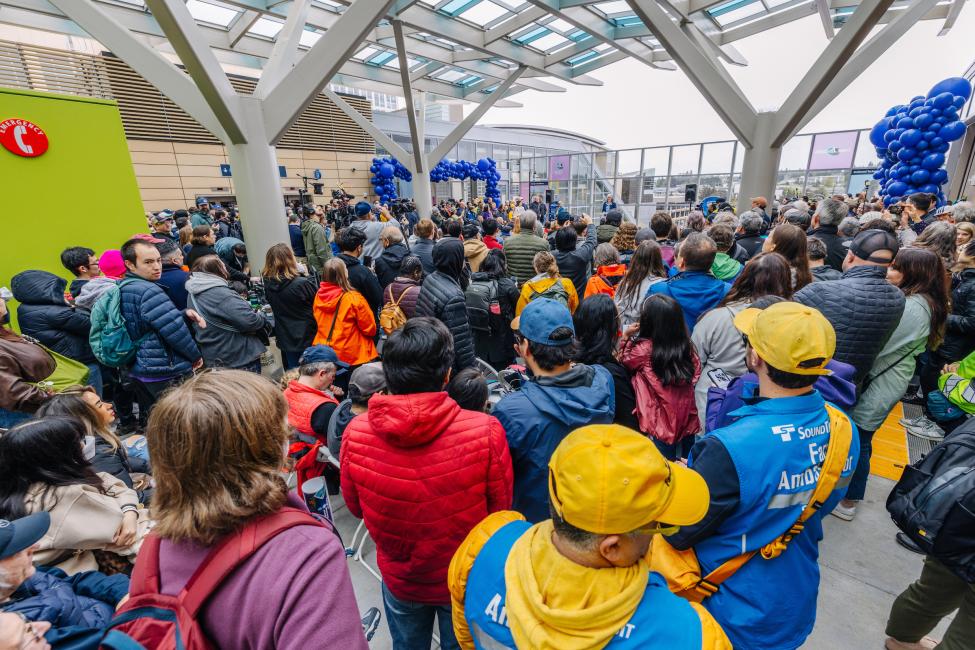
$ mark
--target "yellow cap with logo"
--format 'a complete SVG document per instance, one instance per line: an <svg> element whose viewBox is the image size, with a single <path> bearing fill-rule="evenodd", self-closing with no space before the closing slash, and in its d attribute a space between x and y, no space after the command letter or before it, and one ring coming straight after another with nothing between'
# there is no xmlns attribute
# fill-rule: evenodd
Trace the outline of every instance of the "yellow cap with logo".
<svg viewBox="0 0 975 650"><path fill-rule="evenodd" d="M794 302L787 301L774 304L765 309L748 308L739 313L734 320L734 326L748 338L748 342L762 360L777 370L800 375L828 375L832 373L825 366L832 359L836 346L836 338L833 326L817 309Z"/></svg>
<svg viewBox="0 0 975 650"><path fill-rule="evenodd" d="M559 516L574 527L596 534L621 534L637 530L653 521L678 526L695 524L705 516L709 503L709 491L704 479L692 470L664 459L652 441L640 433L619 425L590 425L574 430L559 444L549 463L549 490L552 506Z"/></svg>

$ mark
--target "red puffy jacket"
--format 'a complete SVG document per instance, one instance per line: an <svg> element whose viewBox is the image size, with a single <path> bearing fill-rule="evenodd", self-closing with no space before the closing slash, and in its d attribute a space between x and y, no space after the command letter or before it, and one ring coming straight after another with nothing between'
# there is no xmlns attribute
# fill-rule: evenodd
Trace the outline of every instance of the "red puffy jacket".
<svg viewBox="0 0 975 650"><path fill-rule="evenodd" d="M386 585L395 598L429 604L450 604L446 575L452 556L471 529L491 512L511 509L514 474L504 429L497 419L484 413L464 410L444 392L397 395L374 395L369 401L369 411L352 420L344 433L340 456L342 492L351 514L362 518L377 547L378 565Z"/></svg>
<svg viewBox="0 0 975 650"><path fill-rule="evenodd" d="M620 361L631 375L631 381L636 397L636 411L641 429L646 434L667 444L672 444L700 431L700 424L694 396L694 388L700 376L701 370L699 359L695 351L691 350L694 369L693 377L689 383L664 386L661 380L655 373L652 366L652 341L645 339L630 339L623 344L620 353Z"/></svg>

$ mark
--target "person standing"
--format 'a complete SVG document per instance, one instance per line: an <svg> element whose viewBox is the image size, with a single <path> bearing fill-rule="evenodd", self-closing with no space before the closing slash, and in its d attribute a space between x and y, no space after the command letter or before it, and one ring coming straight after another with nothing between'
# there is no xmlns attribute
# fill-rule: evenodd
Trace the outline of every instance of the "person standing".
<svg viewBox="0 0 975 650"><path fill-rule="evenodd" d="M462 243L458 239L446 238L437 243L434 249L433 256L436 271L424 279L417 301L415 316L425 316L437 319L449 329L453 337L454 363L454 373L475 364L474 344L466 305L465 286L463 282L464 252Z"/></svg>
<svg viewBox="0 0 975 650"><path fill-rule="evenodd" d="M169 241L156 245L162 262L162 273L158 282L165 290L177 309L185 310L188 296L185 286L190 274L183 269L183 254L177 243L173 241Z"/></svg>
<svg viewBox="0 0 975 650"><path fill-rule="evenodd" d="M85 284L92 279L102 275L99 265L99 260L92 249L84 247L71 247L63 251L60 256L61 264L76 278L70 282L69 290L72 298L76 298Z"/></svg>
<svg viewBox="0 0 975 650"><path fill-rule="evenodd" d="M349 281L348 272L345 262L341 259L332 259L325 264L321 284L316 295L313 307L313 314L318 326L313 345L328 345L334 349L339 359L351 367L355 367L373 360L378 356L374 340L377 331L376 318L362 294L355 290Z"/></svg>
<svg viewBox="0 0 975 650"><path fill-rule="evenodd" d="M303 246L309 270L320 276L325 263L333 256L324 224L324 216L315 210L311 210L307 217L300 227L302 238Z"/></svg>
<svg viewBox="0 0 975 650"><path fill-rule="evenodd" d="M843 244L844 238L838 234L838 227L840 223L849 213L849 209L846 203L828 198L821 201L812 220L811 229L808 233L809 236L818 238L825 244L827 249L826 264L836 270L842 272L844 271L844 261L847 255L847 249Z"/></svg>
<svg viewBox="0 0 975 650"><path fill-rule="evenodd" d="M366 240L366 236L362 230L357 228L348 227L340 230L337 234L335 240L340 253L336 258L346 264L348 280L352 287L364 297L369 308L378 320L378 315L383 305L383 291L376 274L361 261Z"/></svg>
<svg viewBox="0 0 975 650"><path fill-rule="evenodd" d="M190 215L190 223L195 228L198 226L212 226L212 219L210 215L210 207L207 199L203 197L198 197L195 202L196 206L195 210Z"/></svg>
<svg viewBox="0 0 975 650"><path fill-rule="evenodd" d="M679 272L664 282L656 283L649 287L649 295L663 294L674 298L682 308L688 330L692 333L699 317L722 301L730 288L729 284L714 277L710 271L715 259L717 249L713 239L702 233L692 232L681 243L676 253L675 264Z"/></svg>
<svg viewBox="0 0 975 650"><path fill-rule="evenodd" d="M563 276L571 281L577 295L583 294L586 289L586 284L592 271L594 253L597 246L597 229L593 226L591 217L583 215L581 221L585 226L586 238L580 243L575 229L571 224L558 230L555 234L555 250L554 255L559 271Z"/></svg>
<svg viewBox="0 0 975 650"><path fill-rule="evenodd" d="M290 245L293 253L299 263L303 264L307 264L305 247L301 227L301 220L299 215L295 213L291 213L288 218L288 224Z"/></svg>
<svg viewBox="0 0 975 650"><path fill-rule="evenodd" d="M191 241L191 245L184 257L184 261L187 267L192 267L193 263L200 257L207 255L217 254L214 245L216 241L216 237L212 229L209 225L194 226Z"/></svg>
<svg viewBox="0 0 975 650"><path fill-rule="evenodd" d="M401 229L395 225L388 225L381 230L380 242L383 247L383 252L375 261L375 270L380 286L384 289L395 280L400 271L400 266L404 258L410 254L410 250L406 244Z"/></svg>
<svg viewBox="0 0 975 650"><path fill-rule="evenodd" d="M5 300L0 296L0 428L10 428L19 422L30 418L42 404L50 398L51 393L37 385L52 374L57 366L54 359L44 348L14 333L8 326L9 314Z"/></svg>
<svg viewBox="0 0 975 650"><path fill-rule="evenodd" d="M514 278L519 288L534 276L533 261L537 253L550 250L549 243L543 238L538 236L534 233L538 217L533 210L526 210L519 217L520 232L510 236L505 240L503 248L506 257L509 274Z"/></svg>
<svg viewBox="0 0 975 650"><path fill-rule="evenodd" d="M310 278L299 273L296 257L288 245L279 242L268 250L262 275L266 298L274 316L274 333L277 347L281 351L283 368L287 370L297 367L301 353L311 345L317 331L318 326L313 314L313 306L317 290L315 282Z"/></svg>
<svg viewBox="0 0 975 650"><path fill-rule="evenodd" d="M484 413L464 410L444 392L455 358L450 330L436 319L420 317L411 319L386 341L382 366L388 394L373 395L367 413L351 421L343 434L340 457L342 492L351 514L362 519L376 544L379 569L383 577L383 599L394 648L429 648L436 616L441 649L459 649L452 627L447 571L451 556L474 525L492 512L510 509L512 496L512 466L504 431L497 419ZM408 482L394 477L410 475Z"/></svg>
<svg viewBox="0 0 975 650"><path fill-rule="evenodd" d="M601 213L606 214L610 210L614 210L618 207L612 195L607 195L601 207Z"/></svg>
<svg viewBox="0 0 975 650"><path fill-rule="evenodd" d="M163 239L167 242L178 242L178 234L174 229L174 220L172 214L166 211L163 211L156 214L152 221L152 236Z"/></svg>
<svg viewBox="0 0 975 650"><path fill-rule="evenodd" d="M416 241L411 245L412 254L417 256L421 261L424 275L429 275L436 271L433 261L433 250L435 242L436 227L431 219L423 218L418 223L414 230L416 237Z"/></svg>

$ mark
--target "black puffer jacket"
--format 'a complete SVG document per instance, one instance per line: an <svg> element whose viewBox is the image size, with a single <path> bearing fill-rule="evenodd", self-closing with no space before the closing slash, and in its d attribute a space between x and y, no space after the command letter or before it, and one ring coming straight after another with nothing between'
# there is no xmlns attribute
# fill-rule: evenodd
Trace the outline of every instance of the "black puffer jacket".
<svg viewBox="0 0 975 650"><path fill-rule="evenodd" d="M583 295L592 270L594 251L597 245L597 230L593 224L587 228L587 237L576 249L568 251L559 251L554 253L560 275L571 280L578 295Z"/></svg>
<svg viewBox="0 0 975 650"><path fill-rule="evenodd" d="M378 323L378 315L382 308L383 291L375 274L357 258L342 252L337 257L346 264L350 283L354 289L364 296Z"/></svg>
<svg viewBox="0 0 975 650"><path fill-rule="evenodd" d="M15 275L11 281L11 289L15 299L20 302L17 309L17 316L22 333L34 337L44 345L58 353L83 363L93 363L95 359L88 341L91 326L89 314L83 310L77 310L65 302L66 280L46 271L38 270L28 270Z"/></svg>
<svg viewBox="0 0 975 650"><path fill-rule="evenodd" d="M299 276L292 279L279 280L270 278L264 278L265 295L275 317L274 332L278 349L291 352L301 352L311 345L317 331L317 325L312 312L312 308L318 287L311 278Z"/></svg>
<svg viewBox="0 0 975 650"><path fill-rule="evenodd" d="M836 350L833 359L853 365L855 369L854 382L859 384L870 370L878 354L899 322L904 310L905 298L901 291L886 280L886 267L863 265L850 268L841 279L828 282L815 282L808 285L795 294L795 301L817 309L830 321L836 332Z"/></svg>
<svg viewBox="0 0 975 650"><path fill-rule="evenodd" d="M439 241L434 248L433 259L437 270L423 281L416 307L416 316L427 316L436 318L445 324L453 335L455 356L454 365L454 373L473 365L475 360L474 346L467 313L465 295L460 282L465 261L463 246L459 240L450 238Z"/></svg>
<svg viewBox="0 0 975 650"><path fill-rule="evenodd" d="M396 243L384 249L383 253L375 260L375 271L381 287L384 288L393 282L399 273L401 264L403 259L410 254L409 248L403 243Z"/></svg>
<svg viewBox="0 0 975 650"><path fill-rule="evenodd" d="M975 350L975 269L965 269L953 277L952 304L952 311L948 318L945 339L942 345L938 350L939 355L952 361L959 361Z"/></svg>
<svg viewBox="0 0 975 650"><path fill-rule="evenodd" d="M842 264L847 255L849 249L843 246L844 238L838 234L838 227L835 225L821 225L817 228L807 232L808 236L813 236L818 238L826 245L827 251L827 256L825 260L826 265L842 272Z"/></svg>

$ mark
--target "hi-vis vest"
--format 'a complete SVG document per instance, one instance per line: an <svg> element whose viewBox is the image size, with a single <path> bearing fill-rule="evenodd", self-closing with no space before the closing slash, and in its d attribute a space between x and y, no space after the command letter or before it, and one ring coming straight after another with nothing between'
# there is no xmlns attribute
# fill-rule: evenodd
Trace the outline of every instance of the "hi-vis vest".
<svg viewBox="0 0 975 650"><path fill-rule="evenodd" d="M311 425L311 417L315 410L324 403L331 403L338 404L338 400L329 394L322 392L293 380L284 392L289 408L287 419L290 426L294 427L298 432L307 436L317 436Z"/></svg>
<svg viewBox="0 0 975 650"><path fill-rule="evenodd" d="M694 546L703 576L736 555L762 548L789 528L797 519L815 487L831 432L823 398L816 391L804 396L766 400L740 408L731 414L742 418L728 426L709 433L724 445L738 473L740 493L739 507L718 528L714 535ZM702 602L722 626L737 650L789 650L799 647L814 627L819 581L818 544L822 537L822 516L828 514L845 493L856 466L859 451L858 434L854 426L848 457L834 492L821 509L806 522L805 528L780 556L768 561L757 555L723 583L717 593Z"/></svg>
<svg viewBox="0 0 975 650"><path fill-rule="evenodd" d="M464 605L466 620L477 650L496 650L516 647L508 625L506 604L505 564L512 546L533 525L525 521L514 521L502 527L487 541L475 560L468 577ZM639 648L657 648L671 650L700 650L702 646L702 629L700 617L690 604L670 592L665 581L659 574L651 573L645 594L633 615L606 647L616 649Z"/></svg>

